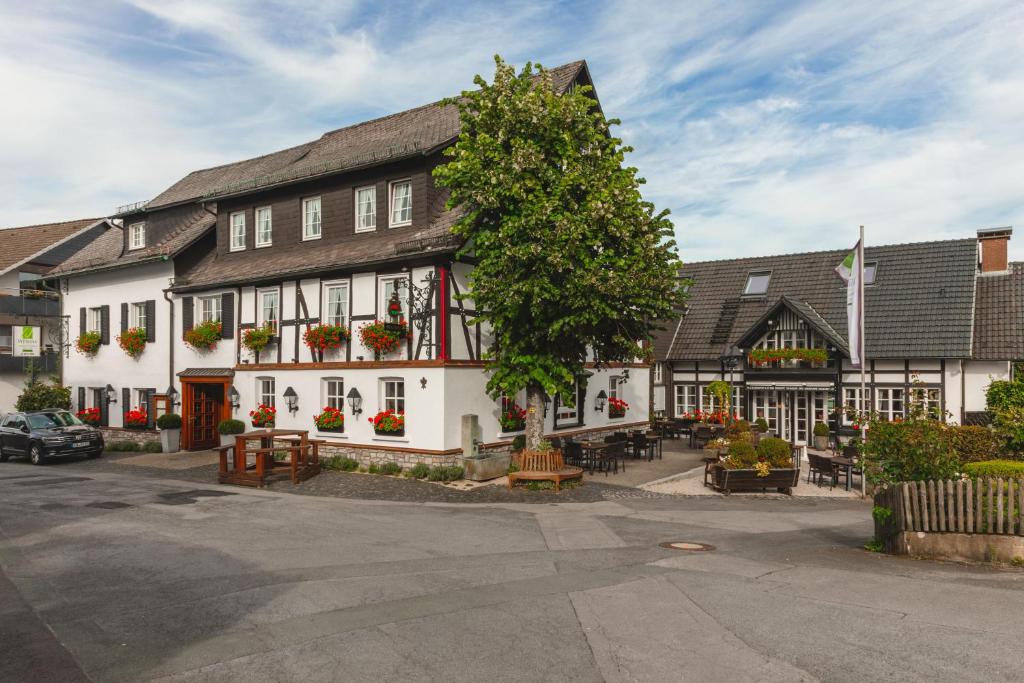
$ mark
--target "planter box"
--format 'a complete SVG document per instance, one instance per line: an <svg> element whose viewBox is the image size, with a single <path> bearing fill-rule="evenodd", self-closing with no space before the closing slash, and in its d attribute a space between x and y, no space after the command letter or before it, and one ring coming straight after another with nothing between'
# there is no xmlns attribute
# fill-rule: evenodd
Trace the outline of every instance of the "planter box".
<svg viewBox="0 0 1024 683"><path fill-rule="evenodd" d="M129 424L124 425L124 429L136 431L143 431L147 429L147 425L143 424L141 425Z"/></svg>
<svg viewBox="0 0 1024 683"><path fill-rule="evenodd" d="M161 448L163 453L171 453L180 451L180 428L175 429L164 429L160 431L160 436Z"/></svg>
<svg viewBox="0 0 1024 683"><path fill-rule="evenodd" d="M828 446L828 436L821 436L815 435L813 438L814 447L818 450L827 450Z"/></svg>
<svg viewBox="0 0 1024 683"><path fill-rule="evenodd" d="M251 422L251 426L255 429L265 429L269 430L274 429L274 423L268 423L258 424L255 422Z"/></svg>
<svg viewBox="0 0 1024 683"><path fill-rule="evenodd" d="M375 428L374 431L376 435L380 436L384 436L401 437L405 435L404 429L395 431L382 431Z"/></svg>
<svg viewBox="0 0 1024 683"><path fill-rule="evenodd" d="M316 427L316 431L320 433L344 433L344 427L330 428Z"/></svg>
<svg viewBox="0 0 1024 683"><path fill-rule="evenodd" d="M714 487L719 490L728 493L732 491L777 489L784 493L791 493L791 489L799 484L800 470L796 468L778 469L772 469L767 477L759 477L755 469L736 469L730 470L723 467L717 467L714 472Z"/></svg>
<svg viewBox="0 0 1024 683"><path fill-rule="evenodd" d="M610 408L608 413L609 419L616 419L625 417L626 411L624 410L616 410Z"/></svg>
<svg viewBox="0 0 1024 683"><path fill-rule="evenodd" d="M465 472L464 477L471 481L485 481L507 475L512 458L511 454L495 454L461 459Z"/></svg>

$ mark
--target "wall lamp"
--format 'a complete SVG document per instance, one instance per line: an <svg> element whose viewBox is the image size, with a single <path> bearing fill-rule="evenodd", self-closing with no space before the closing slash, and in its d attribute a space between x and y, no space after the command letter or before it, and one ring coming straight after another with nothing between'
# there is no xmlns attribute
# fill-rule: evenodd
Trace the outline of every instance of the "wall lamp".
<svg viewBox="0 0 1024 683"><path fill-rule="evenodd" d="M229 391L228 395L230 406L234 409L240 408L240 395L237 389L232 385Z"/></svg>
<svg viewBox="0 0 1024 683"><path fill-rule="evenodd" d="M106 400L108 404L117 403L116 393L115 389L109 384L105 388L105 394Z"/></svg>
<svg viewBox="0 0 1024 683"><path fill-rule="evenodd" d="M603 389L598 392L595 398L595 411L600 412L604 411L607 399L607 394Z"/></svg>
<svg viewBox="0 0 1024 683"><path fill-rule="evenodd" d="M628 383L630 374L629 368L624 368L622 378L622 382L623 384Z"/></svg>
<svg viewBox="0 0 1024 683"><path fill-rule="evenodd" d="M180 402L178 402L178 393L175 389L173 385L170 385L165 392L170 408L173 409L174 406L180 405Z"/></svg>
<svg viewBox="0 0 1024 683"><path fill-rule="evenodd" d="M289 411L290 413L294 413L298 411L298 397L293 388L289 385L283 394Z"/></svg>
<svg viewBox="0 0 1024 683"><path fill-rule="evenodd" d="M347 399L350 406L352 415L357 415L362 413L362 397L356 388L352 387L347 394Z"/></svg>

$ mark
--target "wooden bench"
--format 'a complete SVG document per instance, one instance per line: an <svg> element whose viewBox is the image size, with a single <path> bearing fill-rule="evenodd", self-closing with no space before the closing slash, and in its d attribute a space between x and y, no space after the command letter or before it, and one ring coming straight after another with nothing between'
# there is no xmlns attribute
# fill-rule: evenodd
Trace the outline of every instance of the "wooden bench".
<svg viewBox="0 0 1024 683"><path fill-rule="evenodd" d="M525 451L518 456L515 461L519 468L519 472L513 472L508 475L508 487L511 489L516 481L525 480L548 480L554 482L555 490L560 490L561 481L576 479L582 479L583 471L582 467L566 466L561 450L554 450L546 452L537 452Z"/></svg>

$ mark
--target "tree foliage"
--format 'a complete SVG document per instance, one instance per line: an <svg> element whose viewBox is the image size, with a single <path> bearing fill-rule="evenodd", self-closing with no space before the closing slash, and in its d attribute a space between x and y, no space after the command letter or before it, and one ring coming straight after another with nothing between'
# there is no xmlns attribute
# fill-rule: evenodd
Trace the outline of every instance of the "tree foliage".
<svg viewBox="0 0 1024 683"><path fill-rule="evenodd" d="M572 406L574 380L583 372L589 348L604 362L624 361L644 355L640 344L649 338L656 321L670 319L680 302L673 228L666 214L642 199L636 168L624 166L624 155L631 150L608 132L619 121L604 119L589 86L556 93L546 70L528 63L519 74L497 56L493 84L477 76L478 90L465 92L453 102L460 111L461 131L458 141L445 152L449 161L435 170L436 183L450 190L449 208L463 212L453 231L467 240L466 249L477 259L469 283L478 323L490 323L495 339L488 354L489 392L496 397L528 389L528 420L535 428L542 418L536 409L541 391L560 395ZM539 430L527 428L529 446L535 448Z"/></svg>
<svg viewBox="0 0 1024 683"><path fill-rule="evenodd" d="M31 411L51 409L71 409L71 389L55 382L51 383L40 381L26 383L25 387L16 400L15 409L19 411Z"/></svg>

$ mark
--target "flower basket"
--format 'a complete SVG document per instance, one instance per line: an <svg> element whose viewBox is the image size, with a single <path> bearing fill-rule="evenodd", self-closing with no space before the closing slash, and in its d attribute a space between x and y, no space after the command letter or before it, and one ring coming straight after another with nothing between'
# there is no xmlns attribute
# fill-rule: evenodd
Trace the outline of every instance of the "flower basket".
<svg viewBox="0 0 1024 683"><path fill-rule="evenodd" d="M148 428L148 417L146 412L137 408L133 408L124 414L123 422L125 429L142 430Z"/></svg>
<svg viewBox="0 0 1024 683"><path fill-rule="evenodd" d="M94 426L99 425L101 420L101 412L99 408L87 408L81 410L76 413L77 417L85 423Z"/></svg>
<svg viewBox="0 0 1024 683"><path fill-rule="evenodd" d="M243 332L241 342L244 347L256 354L259 353L273 342L275 331L273 326L269 325L264 325L263 327L247 329Z"/></svg>
<svg viewBox="0 0 1024 683"><path fill-rule="evenodd" d="M405 418L404 413L397 413L391 410L378 412L373 418L368 418L374 427L374 431L377 435L392 436L404 436L404 424Z"/></svg>
<svg viewBox="0 0 1024 683"><path fill-rule="evenodd" d="M323 432L339 433L344 432L344 415L341 410L329 406L325 406L320 414L314 416L314 422L318 432Z"/></svg>
<svg viewBox="0 0 1024 683"><path fill-rule="evenodd" d="M403 318L393 323L386 323L380 320L376 320L361 327L359 331L361 341L364 346L374 351L375 360L398 349L402 341L410 337L410 331L407 323Z"/></svg>
<svg viewBox="0 0 1024 683"><path fill-rule="evenodd" d="M525 430L525 421L527 410L520 408L517 403L512 402L508 407L499 417L499 421L502 432L507 433Z"/></svg>
<svg viewBox="0 0 1024 683"><path fill-rule="evenodd" d="M77 351L83 355L94 356L100 348L102 338L100 332L88 331L80 334L76 340L75 345Z"/></svg>
<svg viewBox="0 0 1024 683"><path fill-rule="evenodd" d="M625 401L617 398L608 398L608 410L609 418L612 419L623 418L630 405Z"/></svg>
<svg viewBox="0 0 1024 683"><path fill-rule="evenodd" d="M126 354L133 358L140 356L144 350L148 337L145 328L129 328L116 338L118 344Z"/></svg>
<svg viewBox="0 0 1024 683"><path fill-rule="evenodd" d="M276 408L261 403L255 410L250 411L251 424L255 428L273 429L275 425L276 415Z"/></svg>
<svg viewBox="0 0 1024 683"><path fill-rule="evenodd" d="M210 350L216 347L216 345L222 338L222 324L220 321L213 320L202 322L185 332L184 341L195 350Z"/></svg>
<svg viewBox="0 0 1024 683"><path fill-rule="evenodd" d="M823 366L828 361L828 353L826 349L820 348L788 348L766 349L750 349L748 356L748 362L755 367L764 367L773 362L794 361L805 361L817 367Z"/></svg>
<svg viewBox="0 0 1024 683"><path fill-rule="evenodd" d="M339 348L352 337L350 331L347 327L340 325L322 324L308 327L303 336L303 342L310 350L322 352Z"/></svg>

